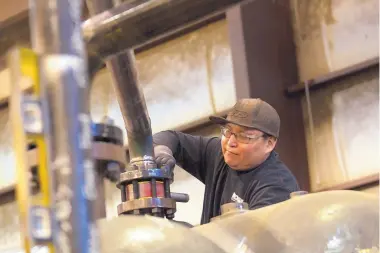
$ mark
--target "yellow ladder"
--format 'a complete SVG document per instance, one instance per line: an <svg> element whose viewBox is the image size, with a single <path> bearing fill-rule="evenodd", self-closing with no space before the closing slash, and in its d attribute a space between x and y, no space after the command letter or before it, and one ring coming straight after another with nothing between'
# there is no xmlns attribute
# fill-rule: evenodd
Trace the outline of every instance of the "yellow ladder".
<svg viewBox="0 0 380 253"><path fill-rule="evenodd" d="M51 206L52 208L50 173L48 163L48 152L46 138L44 131L44 120L48 120L47 119L41 106L41 100L42 93L39 76L39 61L38 57L32 49L15 47L9 51L8 58L8 62L11 72L11 84L10 116L13 138L13 146L15 151L16 167L16 198L19 210L22 240L24 245L25 252L30 253L33 246L47 246L51 253L55 251L53 242ZM38 196L33 196L30 185L30 176L31 170L27 152L29 143L35 144L37 148L37 164L38 168L39 192ZM26 86L30 87L30 83L32 88L25 91Z"/></svg>

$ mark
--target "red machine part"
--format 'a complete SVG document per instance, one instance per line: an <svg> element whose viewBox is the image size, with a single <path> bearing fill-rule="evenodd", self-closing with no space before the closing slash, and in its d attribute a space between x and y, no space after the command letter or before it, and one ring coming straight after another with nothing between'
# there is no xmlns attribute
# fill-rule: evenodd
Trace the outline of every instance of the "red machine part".
<svg viewBox="0 0 380 253"><path fill-rule="evenodd" d="M149 198L153 197L152 194L152 185L151 181L140 181L142 182L138 182L139 190L139 198ZM157 196L155 197L164 198L164 183L161 181L156 181L156 190ZM131 200L135 199L134 196L133 184L129 184L126 188L126 198L127 200Z"/></svg>

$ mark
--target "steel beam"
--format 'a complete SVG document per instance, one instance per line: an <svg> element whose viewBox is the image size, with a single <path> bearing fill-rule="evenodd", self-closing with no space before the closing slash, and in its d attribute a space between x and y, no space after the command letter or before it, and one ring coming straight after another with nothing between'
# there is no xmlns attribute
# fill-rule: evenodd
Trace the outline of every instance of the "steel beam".
<svg viewBox="0 0 380 253"><path fill-rule="evenodd" d="M85 35L88 46L90 77L94 75L96 71L104 67L102 60L105 57L122 51L130 48L134 49L141 48L154 43L188 28L207 21L224 13L226 9L244 0L133 0L124 2L117 6L111 9L101 13L83 22L82 28ZM17 43L18 44L30 45L29 37L28 20L27 15L23 17L10 23L5 23L0 25L1 30L0 43L0 55L4 55L11 46ZM3 60L0 58L0 69L4 67ZM87 8L92 9L91 4Z"/></svg>
<svg viewBox="0 0 380 253"><path fill-rule="evenodd" d="M109 10L92 17L83 23L82 28L87 45L89 54L93 57L105 58L121 52L128 49L133 49L137 47L154 41L166 35L177 32L185 27L209 18L224 12L227 8L244 1L240 0L137 0L123 3Z"/></svg>

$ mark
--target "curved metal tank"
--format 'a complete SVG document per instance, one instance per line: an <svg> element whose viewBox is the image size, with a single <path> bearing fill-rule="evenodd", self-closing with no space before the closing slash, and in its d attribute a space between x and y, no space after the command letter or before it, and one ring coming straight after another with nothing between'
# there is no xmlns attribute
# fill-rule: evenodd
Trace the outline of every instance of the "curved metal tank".
<svg viewBox="0 0 380 253"><path fill-rule="evenodd" d="M182 224L173 222L159 217L127 215L113 218L109 220L99 220L101 252L104 253L190 253L227 253L211 241Z"/></svg>
<svg viewBox="0 0 380 253"><path fill-rule="evenodd" d="M379 205L378 198L369 194L353 191L329 191L298 196L278 204L252 211L216 220L208 224L193 228L197 232L208 238L227 252L284 253L360 253L364 252L369 253L379 252Z"/></svg>
<svg viewBox="0 0 380 253"><path fill-rule="evenodd" d="M201 253L318 253L379 253L379 205L378 198L369 194L353 191L329 191L298 196L281 203L256 210L219 218L207 224L190 229L184 226L160 218L145 216L123 216L110 220L104 220L100 221L102 252L112 253L116 252L152 253L150 252L163 253L179 252L186 253L194 252Z"/></svg>

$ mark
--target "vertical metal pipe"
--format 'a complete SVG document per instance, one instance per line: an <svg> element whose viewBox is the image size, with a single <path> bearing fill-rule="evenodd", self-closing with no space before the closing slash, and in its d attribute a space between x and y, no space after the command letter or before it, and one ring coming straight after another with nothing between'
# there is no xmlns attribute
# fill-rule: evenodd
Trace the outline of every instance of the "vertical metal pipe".
<svg viewBox="0 0 380 253"><path fill-rule="evenodd" d="M148 159L153 159L153 144L150 118L149 118L144 95L138 81L137 73L135 65L135 60L133 51L129 50L129 51L111 57L107 60L106 64L112 74L116 94L124 120L127 133L129 150L131 161L136 161Z"/></svg>
<svg viewBox="0 0 380 253"><path fill-rule="evenodd" d="M101 170L97 170L95 174L95 179L98 191L98 197L91 204L93 210L92 214L92 218L96 220L99 219L105 218L107 214L106 211L106 203L105 194L104 179L102 171L102 167ZM112 0L85 0L90 15L92 16L100 13L106 10L111 9L114 5ZM98 63L97 59L93 60L89 54L90 63L89 70L89 75L91 79L90 81L91 83L96 74L99 65L97 63L94 68L92 62ZM122 190L122 199L125 194ZM90 87L92 86L90 82Z"/></svg>
<svg viewBox="0 0 380 253"><path fill-rule="evenodd" d="M85 253L99 250L96 226L90 218L88 201L96 199L97 195L94 174L94 165L91 156L91 138L88 91L87 64L81 30L81 23L80 16L82 8L82 0L30 0L30 19L32 42L34 50L41 55L41 69L42 87L45 91L45 109L49 108L49 120L50 155L54 179L53 183L54 213L55 222L54 233L54 242L60 252L81 252Z"/></svg>
<svg viewBox="0 0 380 253"><path fill-rule="evenodd" d="M129 143L129 149L131 158L139 157L138 160L142 160L147 155L153 157L153 145L150 127L150 122L142 129L140 125L132 124L142 119L145 124L144 118L147 118L147 112L143 95L138 86L136 72L134 64L133 52L131 51L128 53L122 53L106 61L107 66L113 75L114 81L114 86L125 124ZM112 8L115 4L110 0L87 0L86 2L91 16ZM105 203L105 198L97 198L92 204L95 210L100 209L104 209ZM101 174L96 173L96 180L100 189L104 189L104 183ZM138 182L134 182L133 186L135 199L139 198L139 193ZM94 219L105 218L101 216L101 212L93 213ZM152 141L150 143L152 146L150 149L145 148L145 143L149 144L146 140L147 138ZM140 129L148 133L144 135L140 134ZM139 103L135 103L137 97L139 99ZM149 150L152 152L145 153ZM126 193L122 192L122 196ZM141 113L143 116L139 116Z"/></svg>
<svg viewBox="0 0 380 253"><path fill-rule="evenodd" d="M129 150L131 161L149 159L153 159L153 146L151 125L143 93L139 84L135 64L134 52L131 50L120 53L106 59L106 65L112 74L115 92L118 100L123 117L127 133ZM114 4L112 0L87 0L87 4L89 9L90 15L95 15L112 8Z"/></svg>

